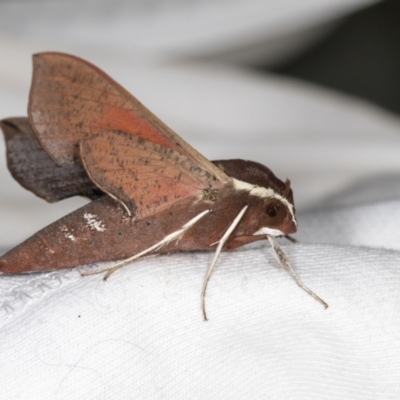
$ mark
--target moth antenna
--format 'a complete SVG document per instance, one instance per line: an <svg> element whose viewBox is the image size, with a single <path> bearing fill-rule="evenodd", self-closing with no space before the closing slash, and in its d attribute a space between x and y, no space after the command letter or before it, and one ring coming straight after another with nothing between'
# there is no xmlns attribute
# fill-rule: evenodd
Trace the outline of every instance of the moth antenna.
<svg viewBox="0 0 400 400"><path fill-rule="evenodd" d="M325 309L328 308L328 304L324 301L308 288L304 285L298 276L289 262L286 255L283 250L275 240L270 235L266 235L272 247L276 259L281 268L288 271L299 287L301 288L321 304L323 305Z"/></svg>
<svg viewBox="0 0 400 400"><path fill-rule="evenodd" d="M287 178L286 177L285 186L285 191L283 197L286 198L289 194L291 187L291 183L289 179Z"/></svg>
<svg viewBox="0 0 400 400"><path fill-rule="evenodd" d="M107 280L110 275L118 269L130 262L137 259L150 252L155 250L156 251L165 245L175 240L180 238L185 232L199 221L203 217L211 211L209 208L196 216L176 231L166 236L160 241L147 249L135 255L121 261L109 267L101 268L91 271L86 271L80 274L84 276L91 275L106 272L106 273L103 279Z"/></svg>
<svg viewBox="0 0 400 400"><path fill-rule="evenodd" d="M206 321L208 320L205 308L205 298L207 286L209 280L223 246L228 239L230 235L236 227L242 218L248 207L248 205L245 205L236 217L223 236L218 242L218 246L211 264L207 271L206 275L204 279L203 284L201 295L201 306L204 320Z"/></svg>

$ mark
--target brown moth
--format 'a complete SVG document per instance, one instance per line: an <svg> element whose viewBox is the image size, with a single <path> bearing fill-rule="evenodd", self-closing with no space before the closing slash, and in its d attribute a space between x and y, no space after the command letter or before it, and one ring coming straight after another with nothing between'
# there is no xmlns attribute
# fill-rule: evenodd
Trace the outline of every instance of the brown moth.
<svg viewBox="0 0 400 400"><path fill-rule="evenodd" d="M15 179L24 187L50 202L77 195L85 195L93 201L41 230L0 258L0 271L9 274L67 268L98 262L119 261L108 268L96 270L92 273L106 272L105 278L126 263L145 255L198 250L215 250L215 255L205 277L201 297L203 316L206 321L205 298L207 284L220 252L263 239L269 239L281 268L288 269L298 285L326 307L325 303L300 281L274 237L290 235L298 230L290 181L282 182L267 167L255 162L236 159L210 162L183 140L105 73L86 61L70 55L59 53L40 53L33 56L33 76L28 109L29 118L12 118L0 121L6 139L8 167Z"/></svg>

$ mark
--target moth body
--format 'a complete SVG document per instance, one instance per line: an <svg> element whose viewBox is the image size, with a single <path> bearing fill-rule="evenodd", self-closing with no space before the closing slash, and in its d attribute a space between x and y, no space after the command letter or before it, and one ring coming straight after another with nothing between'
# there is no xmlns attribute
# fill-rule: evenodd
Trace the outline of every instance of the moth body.
<svg viewBox="0 0 400 400"><path fill-rule="evenodd" d="M7 145L7 159L10 172L20 184L40 197L50 202L77 195L84 195L93 201L41 230L7 253L0 257L0 272L9 274L67 268L107 261L121 261L106 269L106 277L125 263L146 254L160 254L180 251L213 250L215 254L205 278L202 293L202 307L205 320L205 295L207 283L221 250L228 250L259 240L268 238L281 266L289 271L303 289L325 304L304 286L295 274L282 250L272 237L293 234L297 229L293 196L289 180L282 182L266 167L258 163L239 159L210 161L188 144L103 71L83 60L67 54L49 52L33 55L33 75L28 107L28 118L12 118L0 121Z"/></svg>
<svg viewBox="0 0 400 400"><path fill-rule="evenodd" d="M296 229L296 223L291 217L290 211L281 203L280 208L281 215L271 217L266 213L270 203L279 204L274 198L266 199L256 195L249 195L248 190L239 190L233 185L227 185L215 193L215 200L199 198L187 198L153 215L132 221L125 208L118 202L106 195L86 205L46 227L4 255L0 259L0 271L6 273L15 273L67 268L98 262L121 260L143 251L179 229L191 219L205 210L212 211L182 235L179 241L174 241L153 252L159 254L181 251L206 250L215 250L213 243L217 243L243 206L248 205L247 212L223 248L232 249L253 241L263 239L264 235L254 236L257 231L268 226L280 226L279 235L292 234ZM220 167L241 164L243 172L246 165L254 167L255 163L241 160L216 161ZM284 185L275 190L284 190ZM270 223L276 219L276 224Z"/></svg>

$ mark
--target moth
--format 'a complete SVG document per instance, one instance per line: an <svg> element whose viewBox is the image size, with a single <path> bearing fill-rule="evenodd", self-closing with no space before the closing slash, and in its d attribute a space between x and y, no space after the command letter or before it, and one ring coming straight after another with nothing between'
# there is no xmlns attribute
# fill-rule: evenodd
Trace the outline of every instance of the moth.
<svg viewBox="0 0 400 400"><path fill-rule="evenodd" d="M179 251L214 250L215 254L205 276L201 293L201 308L206 321L205 299L207 284L221 251L232 249L258 240L269 239L279 265L290 272L299 286L327 308L326 304L300 281L274 237L289 235L297 231L293 194L289 180L281 181L266 167L258 163L239 159L209 161L176 134L122 87L97 67L75 56L53 52L33 55L33 75L28 108L28 118L9 118L0 122L6 139L8 167L13 176L22 186L50 202L77 195L88 196L91 202L48 226L0 257L0 271L9 274L69 268L98 262L115 261L112 265L89 273L105 273L104 279L123 265L145 255L162 254Z"/></svg>

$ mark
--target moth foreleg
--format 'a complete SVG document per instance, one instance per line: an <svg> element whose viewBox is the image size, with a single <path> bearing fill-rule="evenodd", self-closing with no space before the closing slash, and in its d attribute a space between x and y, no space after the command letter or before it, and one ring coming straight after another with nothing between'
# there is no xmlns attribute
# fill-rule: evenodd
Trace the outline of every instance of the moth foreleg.
<svg viewBox="0 0 400 400"><path fill-rule="evenodd" d="M207 271L206 275L204 279L203 284L201 295L201 305L204 321L208 321L205 308L205 298L207 286L209 280L219 255L224 245L229 238L229 237L240 221L247 209L249 205L245 205L236 217L225 233L219 241L214 257L211 264Z"/></svg>
<svg viewBox="0 0 400 400"><path fill-rule="evenodd" d="M211 211L211 209L207 209L199 214L189 221L178 230L164 237L163 239L152 246L139 253L135 255L110 266L103 268L96 269L92 271L83 272L82 275L91 275L105 272L106 273L103 279L107 280L110 275L118 269L126 264L143 256L153 251L157 251L158 250L165 245L175 240L179 240L184 234L184 233L194 225L203 217Z"/></svg>
<svg viewBox="0 0 400 400"><path fill-rule="evenodd" d="M293 278L299 287L301 288L326 308L328 308L328 304L325 302L313 292L305 286L298 276L289 262L286 255L283 250L275 240L270 235L266 235L271 245L275 255L277 261L281 268L287 270Z"/></svg>

